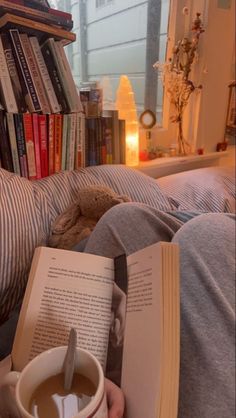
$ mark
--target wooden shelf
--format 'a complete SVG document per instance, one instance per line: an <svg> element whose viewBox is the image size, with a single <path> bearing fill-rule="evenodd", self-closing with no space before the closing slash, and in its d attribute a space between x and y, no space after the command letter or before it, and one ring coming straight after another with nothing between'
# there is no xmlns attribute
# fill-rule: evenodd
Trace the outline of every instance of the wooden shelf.
<svg viewBox="0 0 236 418"><path fill-rule="evenodd" d="M219 159L229 156L227 151L222 152L215 152L209 153L202 155L193 155L181 157L167 157L159 158L152 160L144 162L140 162L140 165L133 167L153 178L157 178L176 173L193 169L214 166L219 165Z"/></svg>
<svg viewBox="0 0 236 418"><path fill-rule="evenodd" d="M47 38L52 37L57 40L62 40L64 45L68 44L75 41L76 37L75 33L50 25L19 16L7 13L0 17L0 32L6 31L11 28L18 28L22 32L30 34L38 37L40 43L43 43Z"/></svg>

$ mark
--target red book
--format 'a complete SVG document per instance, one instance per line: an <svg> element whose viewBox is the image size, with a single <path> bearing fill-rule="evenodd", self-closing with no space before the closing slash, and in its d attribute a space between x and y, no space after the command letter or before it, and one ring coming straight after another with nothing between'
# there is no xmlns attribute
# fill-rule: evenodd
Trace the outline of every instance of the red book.
<svg viewBox="0 0 236 418"><path fill-rule="evenodd" d="M49 171L48 166L48 145L47 124L47 116L45 115L38 115L39 131L40 154L41 166L41 171L42 177L44 177L48 176Z"/></svg>
<svg viewBox="0 0 236 418"><path fill-rule="evenodd" d="M35 149L34 142L33 126L32 121L32 115L29 113L24 113L23 116L24 136L26 147L26 151L28 167L28 176L30 180L34 180L37 178L36 173Z"/></svg>
<svg viewBox="0 0 236 418"><path fill-rule="evenodd" d="M55 114L55 172L59 172L61 170L62 152L62 134L63 118L62 114Z"/></svg>
<svg viewBox="0 0 236 418"><path fill-rule="evenodd" d="M49 114L48 119L48 159L49 171L49 175L51 175L55 173L55 116L57 115L53 114Z"/></svg>
<svg viewBox="0 0 236 418"><path fill-rule="evenodd" d="M42 178L41 167L40 149L39 134L39 133L38 114L34 113L32 115L32 119L34 138L35 153L36 171L36 178L38 179Z"/></svg>

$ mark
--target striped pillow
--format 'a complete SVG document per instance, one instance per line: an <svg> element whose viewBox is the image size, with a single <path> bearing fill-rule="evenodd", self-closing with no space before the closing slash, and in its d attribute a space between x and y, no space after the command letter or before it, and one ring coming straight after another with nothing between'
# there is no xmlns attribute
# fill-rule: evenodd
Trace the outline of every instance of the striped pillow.
<svg viewBox="0 0 236 418"><path fill-rule="evenodd" d="M167 194L176 210L181 211L217 212L228 212L235 213L235 167L219 167L209 167L192 170L163 177L156 180L162 191Z"/></svg>
<svg viewBox="0 0 236 418"><path fill-rule="evenodd" d="M165 194L161 191L155 180L139 172L124 166L96 166L70 172L62 172L38 181L32 182L4 170L0 168L0 323L7 319L10 312L22 299L35 247L41 245L46 245L50 232L50 228L55 219L76 197L78 190L87 185L96 184L106 185L119 194L128 194L133 201L146 203L158 209L169 211L173 208Z"/></svg>

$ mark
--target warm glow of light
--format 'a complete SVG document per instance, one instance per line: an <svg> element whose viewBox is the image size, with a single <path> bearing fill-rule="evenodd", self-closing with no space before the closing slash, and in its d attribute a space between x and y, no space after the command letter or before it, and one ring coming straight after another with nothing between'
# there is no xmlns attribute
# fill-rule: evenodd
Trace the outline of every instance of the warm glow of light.
<svg viewBox="0 0 236 418"><path fill-rule="evenodd" d="M135 166L139 164L139 138L138 121L134 95L130 81L126 75L122 75L120 78L120 82L117 90L116 97L116 107L119 113L119 118L125 120L126 138L126 156L125 160L127 165L131 166Z"/></svg>
<svg viewBox="0 0 236 418"><path fill-rule="evenodd" d="M130 134L126 135L126 164L129 166L135 166L139 164L139 139L138 134L134 135L128 135Z"/></svg>

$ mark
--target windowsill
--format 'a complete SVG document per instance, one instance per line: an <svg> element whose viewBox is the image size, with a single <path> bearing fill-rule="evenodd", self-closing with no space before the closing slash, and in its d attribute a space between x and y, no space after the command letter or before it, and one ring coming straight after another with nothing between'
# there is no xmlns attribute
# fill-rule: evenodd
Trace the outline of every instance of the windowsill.
<svg viewBox="0 0 236 418"><path fill-rule="evenodd" d="M154 178L162 177L168 175L197 168L201 168L206 167L219 165L219 161L220 159L228 156L228 151L224 151L220 152L216 152L208 153L201 155L194 155L179 157L165 157L139 163L139 165L134 167L136 169Z"/></svg>

